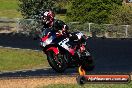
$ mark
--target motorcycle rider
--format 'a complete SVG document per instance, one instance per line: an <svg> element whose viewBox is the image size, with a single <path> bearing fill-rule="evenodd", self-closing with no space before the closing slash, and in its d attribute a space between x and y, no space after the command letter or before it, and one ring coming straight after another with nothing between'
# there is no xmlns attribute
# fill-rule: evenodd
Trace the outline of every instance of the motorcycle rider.
<svg viewBox="0 0 132 88"><path fill-rule="evenodd" d="M46 10L46 11L41 13L41 22L43 26L42 29L42 33L45 29L49 28L48 29L56 30L55 31L63 35L65 35L71 39L73 41L74 40L78 40L78 39L77 35L70 33L68 25L66 25L63 21L56 19L55 18L55 13L51 10Z"/></svg>
<svg viewBox="0 0 132 88"><path fill-rule="evenodd" d="M69 30L68 25L67 25L62 21L54 18L55 16L54 12L50 10L45 10L47 11L43 12L41 16L42 22L43 27L42 30L43 31L48 28L50 30L54 30L59 33L63 35L65 35L71 39L72 40L78 39L77 35L70 33ZM70 44L72 45L68 51L73 52L74 52L75 45L74 44Z"/></svg>
<svg viewBox="0 0 132 88"><path fill-rule="evenodd" d="M72 34L72 33L69 32L69 29L68 26L63 21L54 18L55 16L54 12L50 10L47 10L45 12L42 12L41 19L42 19L42 25L43 25L43 28L42 28L42 34L48 30L52 30L56 32L59 32L60 34L62 34L62 35L66 35L67 37L70 37L66 39L69 39L68 41L71 39L74 40L74 39L77 39L77 40L79 39L78 36L75 33ZM73 58L71 58L71 56L68 53L66 57L70 58L70 59L73 59L73 58L81 58L81 54L83 52L79 51L79 49L76 49L77 46L81 44L75 44L73 43L73 44L69 44L69 43L67 43L67 41L64 43L63 44L61 42L64 42L64 41L62 41L60 42L60 40L58 44L61 45L62 44L63 46L68 46L68 48L67 47L65 49L69 51ZM80 48L81 50L84 50L85 48L84 46L80 46ZM66 60L67 63L70 63L71 62L71 60ZM43 46L43 41L41 45ZM70 47L67 44L71 45ZM81 38L80 34L79 36ZM48 31L47 33L49 33ZM58 38L57 40L59 40ZM70 43L72 43L71 41ZM61 43L61 44L59 44L59 43ZM51 31L50 32L51 32ZM67 43L67 44L66 43ZM64 58L65 59L65 58Z"/></svg>
<svg viewBox="0 0 132 88"><path fill-rule="evenodd" d="M62 21L57 19L55 19L55 13L54 12L50 10L47 10L41 14L42 24L43 26L42 31L46 29L46 28L54 30L57 32L58 32L63 35L64 34L68 35L68 29L69 29L67 25Z"/></svg>

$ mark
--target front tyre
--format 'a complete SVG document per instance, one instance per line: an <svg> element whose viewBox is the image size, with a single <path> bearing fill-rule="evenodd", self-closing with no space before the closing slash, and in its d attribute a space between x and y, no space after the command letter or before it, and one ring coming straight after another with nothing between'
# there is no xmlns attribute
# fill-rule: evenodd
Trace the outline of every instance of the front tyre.
<svg viewBox="0 0 132 88"><path fill-rule="evenodd" d="M87 71L92 71L95 67L94 62L92 56L90 56L86 57L87 58L83 61L82 65L82 68Z"/></svg>
<svg viewBox="0 0 132 88"><path fill-rule="evenodd" d="M50 65L55 71L60 73L64 72L67 67L64 57L64 55L60 53L56 55L53 51L48 51L47 54L47 59Z"/></svg>

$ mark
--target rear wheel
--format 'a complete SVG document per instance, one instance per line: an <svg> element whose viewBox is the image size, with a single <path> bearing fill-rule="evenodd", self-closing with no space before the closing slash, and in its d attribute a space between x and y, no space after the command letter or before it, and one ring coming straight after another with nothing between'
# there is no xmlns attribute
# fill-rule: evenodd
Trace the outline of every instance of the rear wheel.
<svg viewBox="0 0 132 88"><path fill-rule="evenodd" d="M48 51L47 54L47 59L50 65L55 71L60 73L64 72L67 67L67 65L64 59L64 55L60 53L56 55L53 51Z"/></svg>

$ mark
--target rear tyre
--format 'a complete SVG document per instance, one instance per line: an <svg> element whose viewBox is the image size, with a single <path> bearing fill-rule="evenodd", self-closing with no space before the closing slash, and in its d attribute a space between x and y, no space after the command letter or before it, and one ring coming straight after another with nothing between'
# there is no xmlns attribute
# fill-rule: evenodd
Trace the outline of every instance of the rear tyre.
<svg viewBox="0 0 132 88"><path fill-rule="evenodd" d="M53 51L48 51L47 54L47 59L50 65L55 71L60 73L64 72L67 67L66 63L64 59L64 55L59 53L59 54L56 55Z"/></svg>

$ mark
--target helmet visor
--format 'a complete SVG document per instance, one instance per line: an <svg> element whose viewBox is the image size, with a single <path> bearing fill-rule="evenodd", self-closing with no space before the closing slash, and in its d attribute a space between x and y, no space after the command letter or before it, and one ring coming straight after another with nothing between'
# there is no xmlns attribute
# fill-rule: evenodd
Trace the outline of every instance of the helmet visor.
<svg viewBox="0 0 132 88"><path fill-rule="evenodd" d="M43 21L45 24L48 20L48 17L47 16L43 16Z"/></svg>

